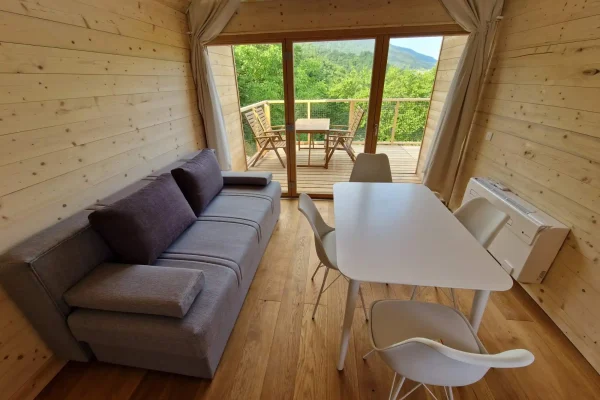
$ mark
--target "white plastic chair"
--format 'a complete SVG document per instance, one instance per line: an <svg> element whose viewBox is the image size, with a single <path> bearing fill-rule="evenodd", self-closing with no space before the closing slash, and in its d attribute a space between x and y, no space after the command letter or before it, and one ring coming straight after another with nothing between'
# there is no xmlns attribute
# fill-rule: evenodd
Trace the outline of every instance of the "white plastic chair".
<svg viewBox="0 0 600 400"><path fill-rule="evenodd" d="M454 216L458 219L486 250L509 219L507 214L499 210L489 201L482 197L478 197L471 200L464 204L454 212ZM451 289L451 298L455 308L457 308L456 298L454 289ZM418 287L414 286L411 298L412 301L418 294Z"/></svg>
<svg viewBox="0 0 600 400"><path fill-rule="evenodd" d="M452 387L471 385L481 379L490 368L514 368L528 366L535 360L533 354L524 349L512 350L492 355L488 353L465 317L458 311L451 307L435 303L395 300L382 300L374 302L371 308L371 320L369 325L371 344L381 357L395 373L390 392L389 399L397 399L406 378L419 383L400 399L403 400L421 386L437 399L427 385L443 386L448 399L453 399Z"/></svg>
<svg viewBox="0 0 600 400"><path fill-rule="evenodd" d="M349 181L352 182L375 182L392 183L392 174L389 159L386 154L372 154L360 153L357 157L356 161L353 167Z"/></svg>
<svg viewBox="0 0 600 400"><path fill-rule="evenodd" d="M298 209L304 214L311 226L314 233L316 251L319 258L320 262L311 278L312 281L320 267L324 266L326 269L323 280L313 312L312 319L314 319L316 311L322 295L342 274L338 275L326 288L324 288L330 269L339 271L337 266L335 229L326 224L311 198L306 194L303 193L299 195L299 202ZM359 292L365 315L365 319L368 320L365 303L362 293L359 287Z"/></svg>

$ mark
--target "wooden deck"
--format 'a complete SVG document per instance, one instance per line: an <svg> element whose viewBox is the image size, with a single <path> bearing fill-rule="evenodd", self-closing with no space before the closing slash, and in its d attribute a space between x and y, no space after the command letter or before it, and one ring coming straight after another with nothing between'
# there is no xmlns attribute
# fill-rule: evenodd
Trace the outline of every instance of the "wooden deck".
<svg viewBox="0 0 600 400"><path fill-rule="evenodd" d="M333 194L333 183L348 181L354 164L346 153L342 151L336 151L327 169L318 166L310 167L297 167L297 181L298 193ZM394 182L421 182L415 173L420 150L420 146L384 145L379 145L377 151L389 155ZM283 192L287 192L287 173L272 150L264 158L258 161L255 167L249 167L249 171L267 171L273 173L273 178L281 183ZM311 163L318 165L324 163L324 149L311 150ZM297 150L297 164L308 164L308 149ZM356 153L362 152L363 144L354 146ZM280 151L282 158L286 163L284 152Z"/></svg>

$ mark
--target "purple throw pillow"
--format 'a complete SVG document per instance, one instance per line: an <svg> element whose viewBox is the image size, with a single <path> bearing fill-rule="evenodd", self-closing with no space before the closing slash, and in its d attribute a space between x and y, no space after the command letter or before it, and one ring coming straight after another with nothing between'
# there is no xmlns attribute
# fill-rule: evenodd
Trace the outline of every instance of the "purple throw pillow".
<svg viewBox="0 0 600 400"><path fill-rule="evenodd" d="M188 227L197 220L195 215L170 174L163 174L154 181L131 195L93 213L88 216L91 226L102 236L119 258L120 262L136 264L152 264L164 250Z"/></svg>
<svg viewBox="0 0 600 400"><path fill-rule="evenodd" d="M218 162L212 150L205 149L192 159L180 167L172 170L171 173L197 217L223 188L223 179Z"/></svg>

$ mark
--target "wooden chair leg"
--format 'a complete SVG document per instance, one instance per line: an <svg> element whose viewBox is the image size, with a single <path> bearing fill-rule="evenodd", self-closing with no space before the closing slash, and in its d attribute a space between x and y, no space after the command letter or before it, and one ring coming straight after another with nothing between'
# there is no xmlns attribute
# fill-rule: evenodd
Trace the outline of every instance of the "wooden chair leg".
<svg viewBox="0 0 600 400"><path fill-rule="evenodd" d="M278 149L274 147L273 149L279 160L283 168L286 168L286 166L278 152Z"/></svg>
<svg viewBox="0 0 600 400"><path fill-rule="evenodd" d="M343 146L345 150L348 154L352 161L355 162L356 158L352 149L348 145L344 144L343 145Z"/></svg>
<svg viewBox="0 0 600 400"><path fill-rule="evenodd" d="M266 148L266 144L265 146L261 148L259 153L252 163L251 167L254 167L259 159L260 159L263 154L267 149Z"/></svg>
<svg viewBox="0 0 600 400"><path fill-rule="evenodd" d="M336 141L334 145L329 148L329 153L326 158L325 167L326 169L338 145L339 141L339 138L338 141Z"/></svg>

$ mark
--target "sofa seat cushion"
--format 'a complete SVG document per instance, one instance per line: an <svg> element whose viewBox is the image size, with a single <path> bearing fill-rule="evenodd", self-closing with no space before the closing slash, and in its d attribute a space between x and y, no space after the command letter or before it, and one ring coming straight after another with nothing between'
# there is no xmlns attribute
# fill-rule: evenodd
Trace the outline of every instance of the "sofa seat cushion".
<svg viewBox="0 0 600 400"><path fill-rule="evenodd" d="M198 216L221 190L223 187L223 179L219 165L215 156L211 150L205 149L192 159L180 167L172 170L171 173L194 212Z"/></svg>
<svg viewBox="0 0 600 400"><path fill-rule="evenodd" d="M137 264L150 264L191 224L197 219L174 180L169 174L165 174L132 194L102 209L97 210L88 216L92 227L101 235L118 257L118 262Z"/></svg>
<svg viewBox="0 0 600 400"><path fill-rule="evenodd" d="M270 201L273 210L275 210L275 204L280 202L281 194L281 186L279 182L275 181L271 181L267 186L237 185L228 185L223 188L219 195L220 196L237 196L261 198Z"/></svg>
<svg viewBox="0 0 600 400"><path fill-rule="evenodd" d="M244 279L244 271L252 267L257 257L261 256L258 233L255 227L231 221L205 221L195 221L160 257L164 259L171 259L201 261L219 265L232 269L237 275L240 282Z"/></svg>
<svg viewBox="0 0 600 400"><path fill-rule="evenodd" d="M185 316L194 300L203 288L205 279L202 270L175 268L168 268L157 266L105 263L97 267L82 280L64 294L65 299L70 306L101 310L158 315L181 318Z"/></svg>
<svg viewBox="0 0 600 400"><path fill-rule="evenodd" d="M77 309L68 317L68 324L77 339L90 344L92 348L97 344L111 346L117 345L125 351L129 348L173 355L193 356L199 358L210 356L215 342L220 341L222 335L228 338L233 324L230 320L235 321L241 299L237 286L235 273L230 269L215 265L204 265L200 267L193 262L179 261L165 261L157 260L157 264L168 265L161 268L178 268L202 269L205 279L205 287L196 298L185 317L181 318L86 309ZM219 358L222 350L217 348Z"/></svg>
<svg viewBox="0 0 600 400"><path fill-rule="evenodd" d="M262 240L262 232L267 230L266 224L268 224L273 214L270 200L258 197L234 196L224 196L218 195L201 214L198 220L218 220L237 223L254 227Z"/></svg>

